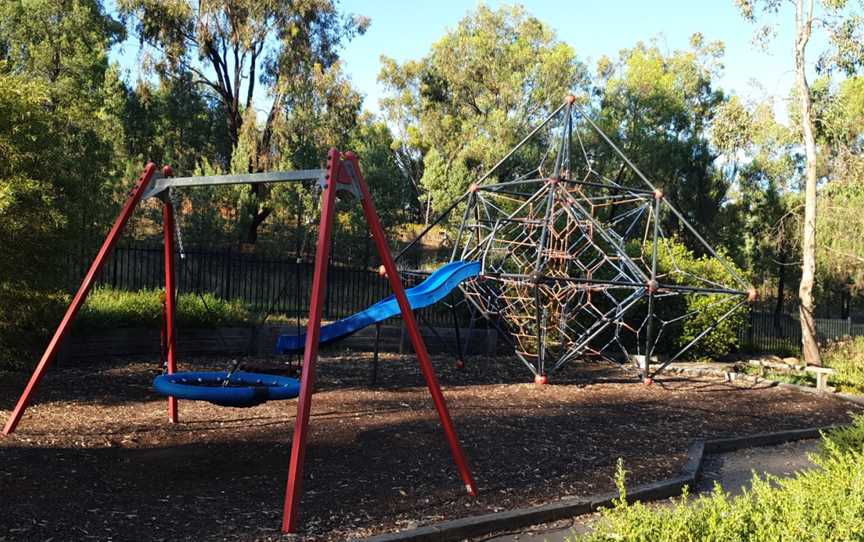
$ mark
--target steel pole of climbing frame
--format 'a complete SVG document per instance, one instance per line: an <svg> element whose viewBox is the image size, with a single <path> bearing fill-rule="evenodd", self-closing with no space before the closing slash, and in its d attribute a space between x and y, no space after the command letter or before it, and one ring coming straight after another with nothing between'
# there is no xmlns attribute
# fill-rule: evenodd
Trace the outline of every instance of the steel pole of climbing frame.
<svg viewBox="0 0 864 542"><path fill-rule="evenodd" d="M645 357L642 369L643 382L649 385L652 381L650 374L650 359L653 352L653 324L654 316L655 294L658 288L657 275L657 263L659 234L660 212L660 205L663 194L659 190L655 190L654 195L655 200L654 211L654 222L652 248L651 269L651 275L647 285L648 297L648 317L646 335Z"/></svg>
<svg viewBox="0 0 864 542"><path fill-rule="evenodd" d="M165 312L166 356L167 374L173 374L176 370L175 352L176 348L175 319L176 313L176 279L174 253L174 230L175 226L174 209L167 191L163 200L163 227L164 249L165 295L166 308ZM168 413L168 419L170 423L178 423L178 406L176 397L169 396L167 401ZM170 170L166 166L166 173Z"/></svg>
<svg viewBox="0 0 864 542"><path fill-rule="evenodd" d="M477 494L477 489L458 439L456 432L427 350L397 270L369 190L360 170L358 157L352 151L345 154L345 163L349 173L360 190L362 207L394 295L397 301L414 349L419 361L421 369L436 408L458 470L468 493L473 496Z"/></svg>
<svg viewBox="0 0 864 542"><path fill-rule="evenodd" d="M32 395L36 390L48 367L55 359L58 349L93 285L97 276L125 226L151 180L156 166L152 163L148 163L132 189L128 194L128 198L90 267L77 292L42 356L17 404L3 429L3 433L7 435L12 433L16 428L28 405Z"/></svg>
<svg viewBox="0 0 864 542"><path fill-rule="evenodd" d="M282 530L286 532L294 532L298 526L300 497L302 489L306 444L319 343L320 327L326 292L327 272L329 257L335 201L339 170L341 163L339 152L334 148L329 151L322 198L321 215L318 236L309 315L304 352L299 399L292 441L292 447L284 507Z"/></svg>

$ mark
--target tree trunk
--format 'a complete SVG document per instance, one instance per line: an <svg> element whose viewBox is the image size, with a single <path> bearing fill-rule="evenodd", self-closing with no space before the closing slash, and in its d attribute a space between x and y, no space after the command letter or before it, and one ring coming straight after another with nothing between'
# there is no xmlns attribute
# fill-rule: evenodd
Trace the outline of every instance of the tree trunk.
<svg viewBox="0 0 864 542"><path fill-rule="evenodd" d="M816 147L813 126L811 96L809 86L806 77L805 50L811 34L813 14L813 0L809 0L809 8L805 13L804 0L797 0L796 9L796 37L795 64L797 88L800 100L803 141L806 153L805 205L802 250L803 254L802 273L799 291L800 304L799 310L802 333L802 343L804 359L807 364L821 366L821 357L817 340L815 320L813 290L815 280L816 220L817 189L816 168Z"/></svg>

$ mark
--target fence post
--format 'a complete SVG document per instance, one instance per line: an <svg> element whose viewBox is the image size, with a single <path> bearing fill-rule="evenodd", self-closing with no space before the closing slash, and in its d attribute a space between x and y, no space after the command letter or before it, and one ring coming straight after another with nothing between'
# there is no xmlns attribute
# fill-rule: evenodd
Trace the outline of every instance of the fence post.
<svg viewBox="0 0 864 542"><path fill-rule="evenodd" d="M223 251L224 264L225 276L225 299L231 299L231 276L232 272L231 263L231 247L228 245L227 250Z"/></svg>
<svg viewBox="0 0 864 542"><path fill-rule="evenodd" d="M755 349L754 338L754 310L751 305L749 312L749 319L748 340L748 344L751 350Z"/></svg>
<svg viewBox="0 0 864 542"><path fill-rule="evenodd" d="M331 300L333 297L333 293L331 289L332 261L332 251L328 256L327 263L326 284L325 289L331 294L325 297L324 314L325 319L329 319L332 317L331 308ZM334 246L335 249L335 243Z"/></svg>

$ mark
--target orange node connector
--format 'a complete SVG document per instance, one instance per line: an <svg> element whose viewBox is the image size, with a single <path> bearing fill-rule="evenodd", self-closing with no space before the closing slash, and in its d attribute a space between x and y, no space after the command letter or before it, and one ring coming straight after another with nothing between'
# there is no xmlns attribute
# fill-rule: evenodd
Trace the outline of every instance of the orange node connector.
<svg viewBox="0 0 864 542"><path fill-rule="evenodd" d="M758 298L758 293L756 289L751 287L747 292L747 298L748 302L754 302L759 299Z"/></svg>

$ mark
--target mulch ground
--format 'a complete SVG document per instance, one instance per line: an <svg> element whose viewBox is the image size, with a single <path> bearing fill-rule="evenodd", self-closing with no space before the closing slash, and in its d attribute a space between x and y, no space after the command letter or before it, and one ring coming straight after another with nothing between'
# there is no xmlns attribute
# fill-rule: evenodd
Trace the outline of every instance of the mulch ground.
<svg viewBox="0 0 864 542"><path fill-rule="evenodd" d="M481 492L478 498L466 496L413 356L384 355L376 388L369 387L370 354L328 354L319 364L319 386L314 398L302 510L303 539L329 541L343 540L455 518L546 503L567 496L583 496L612 490L616 459L623 458L632 485L677 475L684 463L688 444L695 437L715 438L848 422L851 404L786 389L668 375L646 388L631 373L604 365L576 365L554 376L553 383L541 388L529 383L526 369L513 359L471 358L465 371L454 370L451 357L434 359L461 440ZM251 409L220 408L206 403L180 401L181 424L166 424L165 401L150 389L155 362L129 361L85 368L80 364L52 368L15 434L0 439L0 540L278 540L296 401L271 402ZM0 372L0 415L6 419L29 375ZM246 370L288 371L282 360L246 360ZM184 368L227 368L228 360L183 360Z"/></svg>

